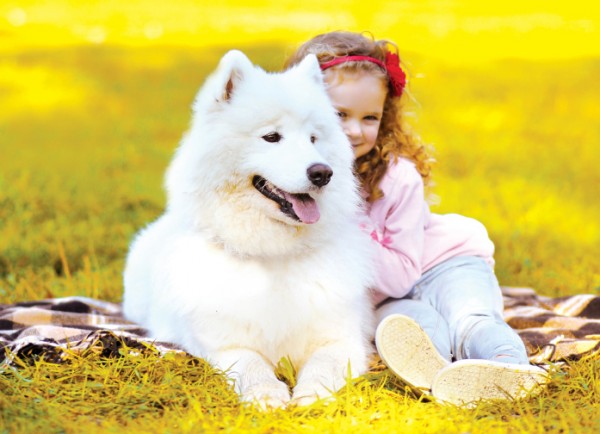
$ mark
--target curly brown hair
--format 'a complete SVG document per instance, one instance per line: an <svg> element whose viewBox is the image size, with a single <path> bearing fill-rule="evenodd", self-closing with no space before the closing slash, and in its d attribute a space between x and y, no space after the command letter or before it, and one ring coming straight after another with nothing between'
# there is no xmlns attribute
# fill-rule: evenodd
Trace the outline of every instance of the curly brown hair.
<svg viewBox="0 0 600 434"><path fill-rule="evenodd" d="M371 203L384 196L379 184L385 173L391 159L396 160L399 156L409 159L414 163L426 186L430 183L433 160L418 136L411 131L404 121L402 106L403 98L395 97L388 91L384 104L384 109L375 146L371 151L355 160L355 171L367 195L367 200ZM368 56L385 62L385 57L390 48L397 51L395 44L386 40L376 40L370 35L341 31L337 31L318 35L300 46L286 61L284 67L288 68L298 63L308 54L316 54L320 64L328 62L337 57L348 56ZM386 73L376 64L366 61L352 61L333 66L326 71L357 73L362 72L378 75L389 82Z"/></svg>

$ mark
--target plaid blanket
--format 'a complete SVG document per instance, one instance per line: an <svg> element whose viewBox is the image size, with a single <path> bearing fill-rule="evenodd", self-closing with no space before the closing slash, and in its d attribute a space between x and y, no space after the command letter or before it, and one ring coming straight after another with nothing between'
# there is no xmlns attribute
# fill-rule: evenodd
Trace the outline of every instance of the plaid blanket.
<svg viewBox="0 0 600 434"><path fill-rule="evenodd" d="M155 341L147 337L146 330L124 319L119 304L82 297L68 297L0 306L0 372L5 368L15 364L17 359L23 362L31 362L42 357L47 361L59 363L67 359L73 353L79 354L94 347L100 355L106 357L118 357L121 351L134 351L149 350L163 354L167 352L183 352L181 348L169 343ZM531 362L537 364L570 360L577 360L586 355L600 353L600 297L586 294L555 298L550 298L539 295L532 289L504 287L505 319L519 334L525 343Z"/></svg>
<svg viewBox="0 0 600 434"><path fill-rule="evenodd" d="M78 296L29 302L24 302L11 305L0 305L0 372L7 367L15 364L16 358L26 363L30 363L42 357L49 362L60 363L68 359L71 354L80 354L89 349L95 349L101 357L118 357L122 351L143 351L147 350L164 354L168 352L185 352L172 343L157 342L147 337L147 331L140 326L126 320L123 316L120 304Z"/></svg>
<svg viewBox="0 0 600 434"><path fill-rule="evenodd" d="M537 364L573 360L577 360L587 355L600 353L600 297L590 294L583 294L554 298L546 297L539 295L531 288L522 288L502 287L505 305L504 318L511 327L517 331L524 342L531 362Z"/></svg>

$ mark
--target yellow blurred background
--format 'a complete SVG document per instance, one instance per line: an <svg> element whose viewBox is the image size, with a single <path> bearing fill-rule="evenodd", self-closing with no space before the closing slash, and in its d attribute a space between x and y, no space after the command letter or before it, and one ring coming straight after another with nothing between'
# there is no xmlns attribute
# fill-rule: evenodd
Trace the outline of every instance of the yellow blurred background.
<svg viewBox="0 0 600 434"><path fill-rule="evenodd" d="M223 45L233 46L255 42L298 42L325 31L344 29L356 31L370 30L379 38L389 38L398 42L402 50L421 52L429 56L462 62L493 58L514 57L534 59L551 59L598 55L600 51L600 2L585 0L562 1L552 0L407 0L389 1L341 0L333 3L320 0L255 0L251 2L236 0L175 0L167 2L163 0L83 0L79 1L67 0L3 0L0 10L0 45L3 50L19 49L29 45L48 46L79 44L121 44L130 45L171 44L196 46Z"/></svg>
<svg viewBox="0 0 600 434"><path fill-rule="evenodd" d="M165 205L161 178L176 145L189 124L190 104L199 86L227 49L238 48L246 52L252 61L268 69L279 69L293 49L313 35L332 30L371 31L376 38L395 40L408 70L410 95L407 116L426 142L436 149L435 192L442 199L433 211L462 213L483 221L496 245L497 273L502 283L533 286L548 294L600 291L600 203L597 198L600 175L600 1L491 0L306 1L163 0L0 0L0 302L79 293L114 300L120 299L123 259L133 233L160 213ZM66 263L78 283L63 279Z"/></svg>

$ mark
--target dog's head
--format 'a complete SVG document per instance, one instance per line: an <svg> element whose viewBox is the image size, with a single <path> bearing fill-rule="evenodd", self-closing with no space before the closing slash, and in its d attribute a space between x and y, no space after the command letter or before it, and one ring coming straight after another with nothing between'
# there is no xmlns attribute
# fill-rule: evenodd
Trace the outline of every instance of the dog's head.
<svg viewBox="0 0 600 434"><path fill-rule="evenodd" d="M353 153L325 90L321 72L316 58L310 55L295 67L282 73L268 73L255 66L240 51L230 51L222 59L215 73L208 79L196 98L192 128L183 142L171 167L167 179L170 207L185 206L182 202L210 208L199 220L211 220L210 227L221 225L223 219L233 219L240 225L247 221L256 232L268 220L290 227L322 224L342 213L352 213L356 204L354 179L351 171ZM221 221L214 222L217 214Z"/></svg>

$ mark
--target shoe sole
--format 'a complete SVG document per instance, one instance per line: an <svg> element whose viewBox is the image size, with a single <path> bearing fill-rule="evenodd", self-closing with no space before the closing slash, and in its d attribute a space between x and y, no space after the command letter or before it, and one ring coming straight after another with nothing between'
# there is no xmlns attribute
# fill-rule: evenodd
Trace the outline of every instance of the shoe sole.
<svg viewBox="0 0 600 434"><path fill-rule="evenodd" d="M432 396L442 402L451 404L473 406L479 401L492 400L519 399L539 393L549 378L547 372L538 367L531 365L510 364L485 360L471 359L456 362L439 371L432 383Z"/></svg>
<svg viewBox="0 0 600 434"><path fill-rule="evenodd" d="M375 341L378 352L386 366L398 377L410 386L422 392L430 392L433 380L440 369L450 364L438 353L430 339L423 329L412 319L406 316L398 314L394 314L384 318L378 326L376 332Z"/></svg>

